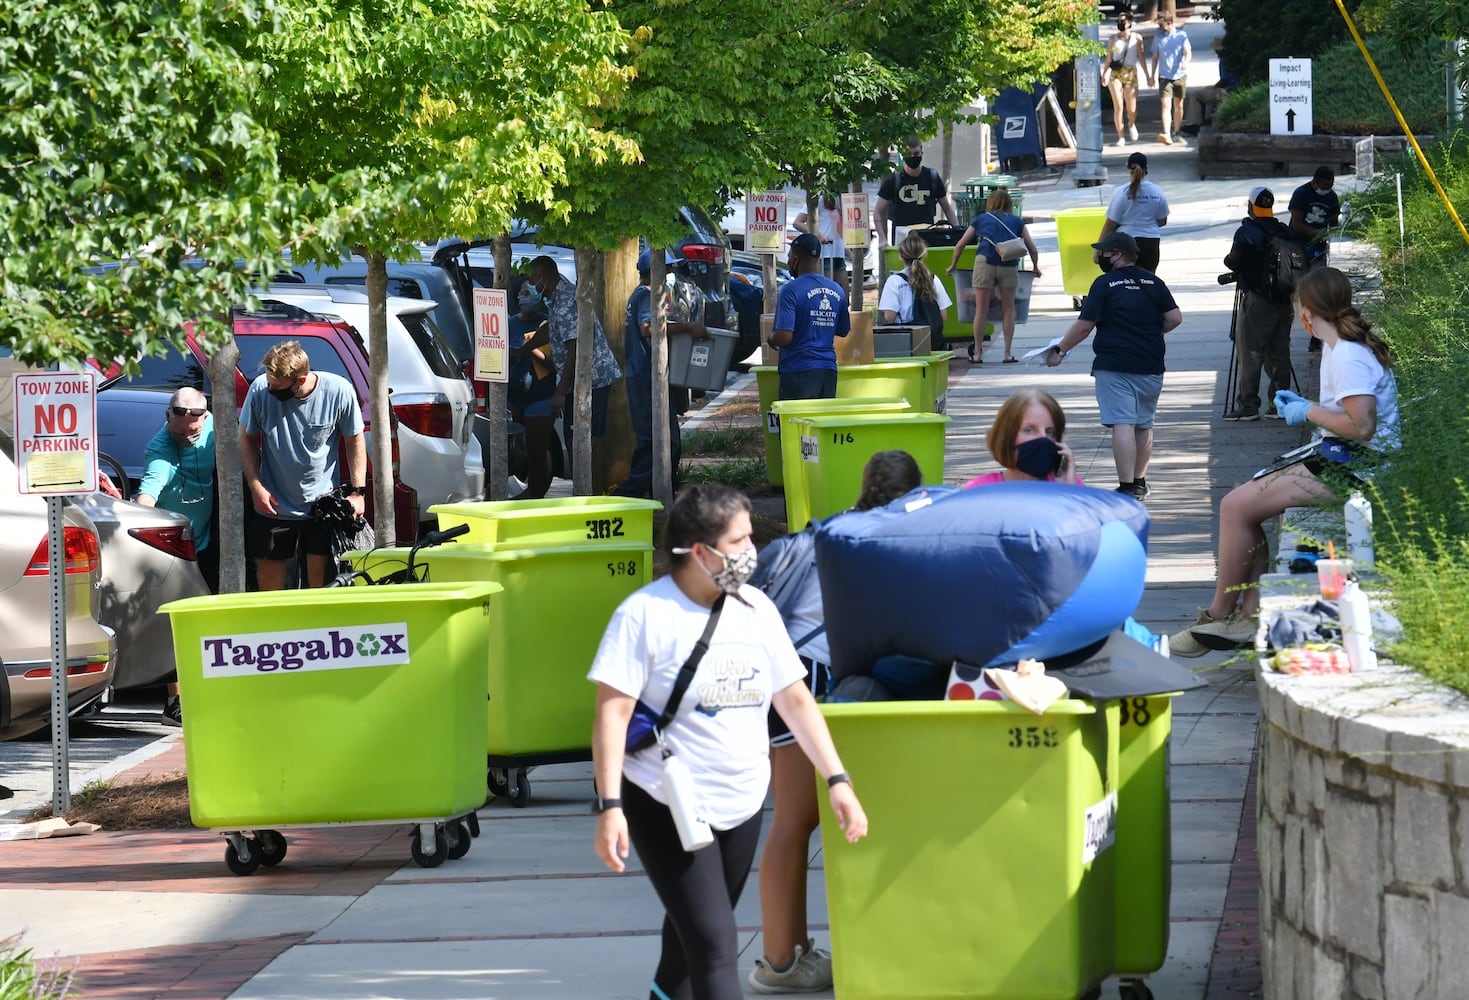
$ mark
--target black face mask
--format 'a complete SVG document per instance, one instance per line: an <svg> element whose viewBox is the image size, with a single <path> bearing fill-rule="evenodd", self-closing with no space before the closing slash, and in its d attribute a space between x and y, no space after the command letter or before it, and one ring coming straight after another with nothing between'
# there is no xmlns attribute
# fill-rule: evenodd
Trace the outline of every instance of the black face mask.
<svg viewBox="0 0 1469 1000"><path fill-rule="evenodd" d="M1097 261L1102 273L1108 273L1112 271L1114 266L1112 256L1103 256Z"/></svg>
<svg viewBox="0 0 1469 1000"><path fill-rule="evenodd" d="M1016 470L1037 479L1042 479L1059 471L1061 455L1057 442L1048 437L1042 436L1022 443L1016 449Z"/></svg>
<svg viewBox="0 0 1469 1000"><path fill-rule="evenodd" d="M294 398L293 388L278 389L272 388L268 388L269 393L278 400L285 402Z"/></svg>
<svg viewBox="0 0 1469 1000"><path fill-rule="evenodd" d="M918 154L911 154L904 157L904 162L906 166L912 169L916 169L922 164L922 153Z"/></svg>

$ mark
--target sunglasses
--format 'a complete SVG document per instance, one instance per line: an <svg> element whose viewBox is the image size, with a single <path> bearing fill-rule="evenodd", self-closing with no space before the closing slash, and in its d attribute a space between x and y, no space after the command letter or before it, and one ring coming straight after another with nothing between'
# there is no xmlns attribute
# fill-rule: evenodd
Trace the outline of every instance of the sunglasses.
<svg viewBox="0 0 1469 1000"><path fill-rule="evenodd" d="M202 416L208 411L204 408L190 408L178 406L173 406L169 408L171 413L175 416L180 417L197 417Z"/></svg>

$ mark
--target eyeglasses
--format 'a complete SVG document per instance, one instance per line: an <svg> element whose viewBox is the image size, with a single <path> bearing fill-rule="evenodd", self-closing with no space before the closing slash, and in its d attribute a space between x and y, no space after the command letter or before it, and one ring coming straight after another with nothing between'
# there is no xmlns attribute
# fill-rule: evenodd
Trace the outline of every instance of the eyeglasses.
<svg viewBox="0 0 1469 1000"><path fill-rule="evenodd" d="M174 416L181 417L197 417L205 415L207 411L205 408L192 408L177 406L171 406L170 411Z"/></svg>

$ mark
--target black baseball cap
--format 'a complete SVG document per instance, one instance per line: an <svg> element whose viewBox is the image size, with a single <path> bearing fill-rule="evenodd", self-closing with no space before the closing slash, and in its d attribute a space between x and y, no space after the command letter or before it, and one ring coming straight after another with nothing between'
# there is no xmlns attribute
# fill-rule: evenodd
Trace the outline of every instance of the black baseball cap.
<svg viewBox="0 0 1469 1000"><path fill-rule="evenodd" d="M1134 152L1129 157L1126 164L1129 168L1135 165L1140 165L1146 173L1148 169L1148 158L1141 152Z"/></svg>
<svg viewBox="0 0 1469 1000"><path fill-rule="evenodd" d="M1133 236L1119 230L1115 230L1100 241L1091 245L1094 249L1103 253L1118 250L1129 254L1136 259L1138 255L1138 248Z"/></svg>
<svg viewBox="0 0 1469 1000"><path fill-rule="evenodd" d="M790 246L790 250L793 255L802 255L815 258L821 257L822 248L821 241L816 235L809 233L802 233L793 239Z"/></svg>

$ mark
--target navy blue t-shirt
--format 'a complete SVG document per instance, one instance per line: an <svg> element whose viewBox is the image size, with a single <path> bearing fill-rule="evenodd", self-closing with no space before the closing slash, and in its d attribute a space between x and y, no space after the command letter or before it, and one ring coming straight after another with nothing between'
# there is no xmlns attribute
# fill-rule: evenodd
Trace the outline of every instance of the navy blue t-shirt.
<svg viewBox="0 0 1469 1000"><path fill-rule="evenodd" d="M647 285L639 285L630 296L626 307L624 336L626 360L625 372L626 378L651 382L651 339L642 337L642 325L651 323L651 301L650 290Z"/></svg>
<svg viewBox="0 0 1469 1000"><path fill-rule="evenodd" d="M850 329L850 317L845 295L836 283L817 273L806 273L790 281L780 292L773 326L774 330L790 330L794 333L791 343L779 349L779 371L784 372L837 369L833 337L846 336Z"/></svg>
<svg viewBox="0 0 1469 1000"><path fill-rule="evenodd" d="M985 261L995 266L1018 267L1021 258L1006 261L1000 260L995 244L1020 237L1025 224L1022 218L1016 215L998 212L986 212L975 218L969 225L977 234L974 242L978 255L983 257Z"/></svg>
<svg viewBox="0 0 1469 1000"><path fill-rule="evenodd" d="M1095 323L1093 372L1100 370L1138 374L1164 374L1165 343L1162 329L1163 315L1177 307L1166 285L1152 273L1134 265L1098 276L1093 282L1080 310L1080 318Z"/></svg>

